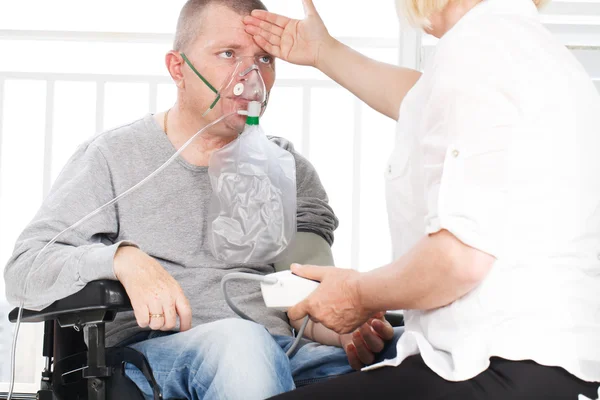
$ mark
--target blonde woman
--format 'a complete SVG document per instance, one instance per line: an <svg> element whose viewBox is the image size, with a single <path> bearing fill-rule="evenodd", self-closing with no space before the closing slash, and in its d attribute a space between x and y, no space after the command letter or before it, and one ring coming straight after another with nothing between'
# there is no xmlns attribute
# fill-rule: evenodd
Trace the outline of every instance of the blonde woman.
<svg viewBox="0 0 600 400"><path fill-rule="evenodd" d="M600 96L577 60L540 24L536 0L403 0L399 6L412 22L440 39L436 52L422 73L372 61L331 38L311 0L305 0L306 19L299 21L257 10L245 20L247 32L253 35L257 44L273 55L294 63L315 66L384 115L398 120L398 135L387 173L387 193L395 262L367 273L335 268L294 266L294 273L322 282L312 296L289 311L290 318L299 319L307 315L339 333L351 332L380 310L407 309L405 331L387 360L362 372L289 393L282 398L306 398L499 399L577 399L580 394L595 399L600 377ZM355 342L352 346L365 348L365 343Z"/></svg>

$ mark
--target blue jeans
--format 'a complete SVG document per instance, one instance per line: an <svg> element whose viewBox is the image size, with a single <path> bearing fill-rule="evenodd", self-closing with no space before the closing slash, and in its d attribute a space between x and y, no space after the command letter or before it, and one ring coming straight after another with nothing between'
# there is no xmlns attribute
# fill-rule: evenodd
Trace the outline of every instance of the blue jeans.
<svg viewBox="0 0 600 400"><path fill-rule="evenodd" d="M150 363L156 380L162 390L164 399L263 399L292 390L296 387L352 372L343 349L307 341L303 342L291 359L284 354L295 338L285 336L271 336L263 326L240 319L227 319L198 326L188 331L178 333L160 332L143 332L128 342L143 340L129 346L143 353ZM140 389L148 399L153 399L150 386L141 372L131 365L126 365L126 374ZM389 348L395 350L395 346L390 343Z"/></svg>

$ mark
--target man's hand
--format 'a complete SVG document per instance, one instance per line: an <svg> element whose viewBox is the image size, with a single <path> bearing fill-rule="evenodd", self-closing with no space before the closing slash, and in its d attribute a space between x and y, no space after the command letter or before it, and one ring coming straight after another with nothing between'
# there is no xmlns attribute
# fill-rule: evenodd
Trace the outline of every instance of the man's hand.
<svg viewBox="0 0 600 400"><path fill-rule="evenodd" d="M317 67L320 53L335 41L328 32L323 22L311 0L303 0L306 16L304 20L296 20L261 10L254 10L251 15L244 18L246 32L253 35L255 42L263 49L274 56L295 64Z"/></svg>
<svg viewBox="0 0 600 400"><path fill-rule="evenodd" d="M143 328L149 327L154 330L168 331L175 328L178 315L180 322L180 331L191 329L191 307L180 286L177 282L156 260L137 248L129 246L122 246L117 251L114 258L114 270L117 277L126 290L131 302L138 325Z"/></svg>
<svg viewBox="0 0 600 400"><path fill-rule="evenodd" d="M318 288L307 298L288 310L288 317L292 320L298 320L304 318L307 314L315 322L319 322L339 334L343 334L352 332L373 317L378 310L368 310L363 307L360 297L358 284L360 277L360 273L353 270L332 267L306 266L301 266L294 264L291 271L299 276L321 282Z"/></svg>
<svg viewBox="0 0 600 400"><path fill-rule="evenodd" d="M384 349L385 343L393 338L394 332L392 325L385 320L383 311L376 315L351 334L340 335L340 342L341 346L346 352L349 362L353 369L359 370L368 365L372 364L375 360L376 355Z"/></svg>

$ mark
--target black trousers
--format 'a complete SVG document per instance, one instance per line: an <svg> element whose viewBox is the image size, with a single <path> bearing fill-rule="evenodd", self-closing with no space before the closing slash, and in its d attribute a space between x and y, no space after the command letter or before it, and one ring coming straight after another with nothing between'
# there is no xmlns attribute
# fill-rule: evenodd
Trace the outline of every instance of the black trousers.
<svg viewBox="0 0 600 400"><path fill-rule="evenodd" d="M496 357L492 358L490 368L470 380L461 382L449 382L440 377L427 367L420 355L408 357L399 367L389 367L367 372L358 372L301 388L274 398L283 400L304 399L341 399L345 400L358 399L384 400L388 399L411 400L469 400L554 399L577 400L581 393L591 399L597 399L599 383L585 382L573 376L561 368L542 366L532 361L510 361Z"/></svg>

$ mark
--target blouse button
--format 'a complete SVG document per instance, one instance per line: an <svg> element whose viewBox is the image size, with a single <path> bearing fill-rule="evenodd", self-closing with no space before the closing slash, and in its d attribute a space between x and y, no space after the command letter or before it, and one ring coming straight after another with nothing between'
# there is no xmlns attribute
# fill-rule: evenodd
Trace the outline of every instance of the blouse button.
<svg viewBox="0 0 600 400"><path fill-rule="evenodd" d="M458 157L460 153L459 151L455 149L456 150L453 150L452 154L454 158L457 158Z"/></svg>

